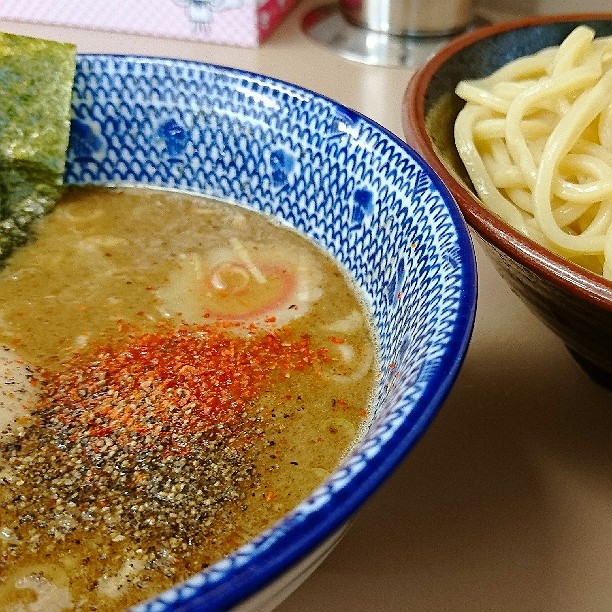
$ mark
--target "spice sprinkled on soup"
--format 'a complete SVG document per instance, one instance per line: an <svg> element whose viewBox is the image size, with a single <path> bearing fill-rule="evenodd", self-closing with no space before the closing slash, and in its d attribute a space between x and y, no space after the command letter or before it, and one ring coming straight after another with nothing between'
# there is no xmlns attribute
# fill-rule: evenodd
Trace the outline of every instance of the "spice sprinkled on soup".
<svg viewBox="0 0 612 612"><path fill-rule="evenodd" d="M373 391L377 363L373 333L364 304L352 283L330 258L300 234L250 210L185 194L150 190L74 188L37 227L36 239L13 254L0 273L0 601L3 611L122 610L161 591L214 563L277 521L326 478L358 437Z"/></svg>

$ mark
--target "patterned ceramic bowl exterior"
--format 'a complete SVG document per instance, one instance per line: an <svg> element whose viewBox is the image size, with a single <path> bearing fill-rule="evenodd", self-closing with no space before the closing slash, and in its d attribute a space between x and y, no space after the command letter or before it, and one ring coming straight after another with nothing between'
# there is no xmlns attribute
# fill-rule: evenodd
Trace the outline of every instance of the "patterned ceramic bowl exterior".
<svg viewBox="0 0 612 612"><path fill-rule="evenodd" d="M455 119L463 103L454 92L459 80L486 76L511 60L534 53L548 46L559 45L578 24L590 25L599 36L612 36L612 14L603 14L535 16L484 27L457 38L431 58L412 78L405 93L403 105L404 131L408 142L425 158L453 193L466 220L482 240L487 253L499 272L513 290L536 315L561 338L575 359L594 380L612 390L612 283L556 255L518 233L485 208L476 195L456 150L453 132Z"/></svg>
<svg viewBox="0 0 612 612"><path fill-rule="evenodd" d="M80 55L73 100L73 121L66 182L77 184L140 184L202 193L243 205L286 220L335 255L369 297L380 341L382 363L396 366L384 368L367 433L334 474L280 523L216 565L137 608L140 612L226 609L241 604L261 610L277 603L303 580L335 542L353 513L409 450L435 414L458 373L472 331L476 294L474 257L467 230L449 193L425 163L400 141L369 120L314 93L258 75L198 63L134 57Z"/></svg>

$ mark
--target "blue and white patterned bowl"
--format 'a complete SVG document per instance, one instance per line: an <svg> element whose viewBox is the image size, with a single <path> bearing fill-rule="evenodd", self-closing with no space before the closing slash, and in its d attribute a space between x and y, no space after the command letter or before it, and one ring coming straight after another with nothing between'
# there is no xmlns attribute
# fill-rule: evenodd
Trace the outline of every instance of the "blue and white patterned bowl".
<svg viewBox="0 0 612 612"><path fill-rule="evenodd" d="M380 341L383 364L396 364L392 370L384 367L367 433L333 475L281 522L226 559L136 609L142 612L159 612L173 610L270 609L292 591L312 571L339 538L355 511L404 457L433 418L456 378L472 331L476 297L475 262L466 227L448 191L425 163L405 144L368 119L317 94L262 76L205 64L137 57L79 55L73 102L73 120L66 182L76 184L140 184L199 192L282 217L333 253L370 297Z"/></svg>

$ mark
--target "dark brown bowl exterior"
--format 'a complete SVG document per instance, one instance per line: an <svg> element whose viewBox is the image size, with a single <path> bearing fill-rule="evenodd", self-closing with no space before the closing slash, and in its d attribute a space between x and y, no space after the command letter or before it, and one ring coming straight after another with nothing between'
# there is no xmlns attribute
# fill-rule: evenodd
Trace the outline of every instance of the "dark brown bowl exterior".
<svg viewBox="0 0 612 612"><path fill-rule="evenodd" d="M598 382L612 389L612 283L550 252L515 231L486 209L475 195L456 150L453 134L454 121L463 103L453 92L460 79L484 77L511 60L560 43L578 24L586 24L594 28L598 35L612 35L612 13L532 17L483 27L457 38L439 52L414 74L405 92L402 108L402 123L407 142L425 158L452 192L467 222L482 240L486 252L503 278L541 320L559 335L579 364Z"/></svg>

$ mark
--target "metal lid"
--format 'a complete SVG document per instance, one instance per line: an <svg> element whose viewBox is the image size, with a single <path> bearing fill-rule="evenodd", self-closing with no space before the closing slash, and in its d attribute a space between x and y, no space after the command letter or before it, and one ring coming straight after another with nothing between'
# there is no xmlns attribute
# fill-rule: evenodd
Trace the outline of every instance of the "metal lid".
<svg viewBox="0 0 612 612"><path fill-rule="evenodd" d="M465 29L472 19L472 0L339 0L340 9L348 21L358 26L371 31L394 35L427 36L443 36Z"/></svg>

